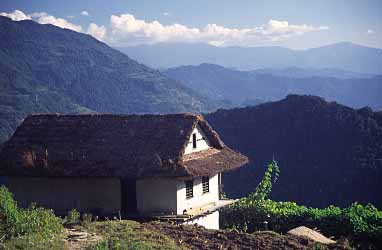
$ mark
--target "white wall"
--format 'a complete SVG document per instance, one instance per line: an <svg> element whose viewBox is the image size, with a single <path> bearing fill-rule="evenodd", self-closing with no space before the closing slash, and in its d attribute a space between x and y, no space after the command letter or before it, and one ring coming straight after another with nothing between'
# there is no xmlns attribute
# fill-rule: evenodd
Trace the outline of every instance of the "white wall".
<svg viewBox="0 0 382 250"><path fill-rule="evenodd" d="M138 212L143 213L170 213L177 214L177 183L180 182L174 179L167 178L149 179L142 179L137 181L136 186L137 202L137 206Z"/></svg>
<svg viewBox="0 0 382 250"><path fill-rule="evenodd" d="M196 126L193 131L190 137L187 145L185 149L185 154L189 154L194 152L198 152L207 149L211 147L209 142L207 138L205 136L203 132L200 128L199 126ZM193 147L193 138L192 134L196 133L196 139L197 141L196 146L198 147L194 148Z"/></svg>
<svg viewBox="0 0 382 250"><path fill-rule="evenodd" d="M209 184L209 192L204 194L203 195L202 182L202 178L200 177L194 179L194 183L193 192L194 196L190 199L186 199L186 189L184 181L178 181L177 186L177 190L176 194L177 198L177 213L182 215L184 210L189 208L198 207L211 202L217 202L219 199L218 175L218 174L210 177Z"/></svg>
<svg viewBox="0 0 382 250"><path fill-rule="evenodd" d="M201 226L203 226L208 229L214 229L218 230L219 228L219 211L214 211L213 213L202 217L199 217L195 219L186 222L183 224L197 224Z"/></svg>

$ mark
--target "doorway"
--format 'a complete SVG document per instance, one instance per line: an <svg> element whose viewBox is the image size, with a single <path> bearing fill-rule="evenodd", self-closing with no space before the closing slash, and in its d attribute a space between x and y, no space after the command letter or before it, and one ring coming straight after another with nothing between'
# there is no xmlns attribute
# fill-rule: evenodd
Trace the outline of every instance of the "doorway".
<svg viewBox="0 0 382 250"><path fill-rule="evenodd" d="M129 216L133 216L137 214L137 209L136 188L136 179L122 179L121 182L121 210L122 216L123 218L127 218Z"/></svg>

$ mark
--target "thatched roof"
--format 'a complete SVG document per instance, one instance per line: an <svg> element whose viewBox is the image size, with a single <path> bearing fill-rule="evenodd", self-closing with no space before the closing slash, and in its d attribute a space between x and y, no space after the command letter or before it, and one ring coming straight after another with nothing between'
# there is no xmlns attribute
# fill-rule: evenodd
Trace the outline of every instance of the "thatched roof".
<svg viewBox="0 0 382 250"><path fill-rule="evenodd" d="M18 128L12 137L5 144L0 156L0 175L19 176L98 177L142 178L149 177L184 177L210 175L242 166L249 161L246 157L228 148L221 140L218 135L200 115L188 114L148 115L122 115L100 114L78 115L41 114L28 116ZM199 125L214 149L212 153L203 156L203 152L195 153L183 157L185 147L195 126Z"/></svg>

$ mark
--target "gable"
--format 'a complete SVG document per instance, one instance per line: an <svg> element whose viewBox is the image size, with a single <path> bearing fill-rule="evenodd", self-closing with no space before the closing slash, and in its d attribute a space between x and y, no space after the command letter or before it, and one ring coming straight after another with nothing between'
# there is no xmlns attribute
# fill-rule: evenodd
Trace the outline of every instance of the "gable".
<svg viewBox="0 0 382 250"><path fill-rule="evenodd" d="M202 130L199 125L196 125L191 134L185 148L184 155L188 154L205 150L211 148L211 144L205 134ZM197 139L196 140L196 141L193 140ZM193 144L195 143L196 145Z"/></svg>

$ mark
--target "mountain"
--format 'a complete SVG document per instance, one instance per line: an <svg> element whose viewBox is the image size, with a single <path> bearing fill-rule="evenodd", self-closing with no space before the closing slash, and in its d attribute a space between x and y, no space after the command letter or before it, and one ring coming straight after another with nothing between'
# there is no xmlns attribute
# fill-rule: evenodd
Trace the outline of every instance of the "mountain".
<svg viewBox="0 0 382 250"><path fill-rule="evenodd" d="M126 113L160 113L183 112L187 111L194 112L211 111L216 107L215 103L200 95L176 81L165 76L158 71L138 63L127 56L88 35L50 25L42 25L30 20L15 22L5 17L0 17L0 142L10 135L20 121L26 114L34 112L62 112L66 113L89 112Z"/></svg>
<svg viewBox="0 0 382 250"><path fill-rule="evenodd" d="M156 68L162 68L177 67L183 65L197 65L203 63L217 64L231 68L236 68L242 70L252 70L264 68L282 68L293 67L323 69L333 68L360 73L373 74L382 74L382 49L372 48L358 45L351 43L344 42L316 48L301 50L296 50L280 47L217 47L201 44L190 44L176 43L166 44L144 45L131 47L117 48L121 51L129 55L133 58L141 62Z"/></svg>
<svg viewBox="0 0 382 250"><path fill-rule="evenodd" d="M273 72L281 72L276 70L256 71L241 71L211 64L202 64L197 66L182 66L168 69L162 72L167 76L179 80L189 87L215 100L225 100L237 106L242 106L248 103L248 100L258 100L257 103L272 100L279 100L290 94L308 94L321 96L329 100L336 101L340 103L354 107L369 106L379 111L382 107L382 75L368 78L360 78L342 79L324 76L314 76L314 70L295 70L287 70L286 77L281 74L273 74ZM339 75L342 71L331 70ZM317 75L320 75L324 71L318 70ZM288 76L294 74L294 78Z"/></svg>
<svg viewBox="0 0 382 250"><path fill-rule="evenodd" d="M373 112L370 108L354 109L313 96L290 95L285 99L280 101L261 104L254 107L240 108L228 110L219 110L205 116L209 122L229 146L238 150L249 157L250 163L245 167L224 175L224 189L229 197L241 197L253 191L264 173L267 164L274 158L279 162L280 170L280 175L271 195L275 200L293 201L313 207L324 207L330 205L346 206L355 201L365 203L370 202L379 207L382 207L382 112Z"/></svg>
<svg viewBox="0 0 382 250"><path fill-rule="evenodd" d="M369 74L364 74L340 69L332 68L326 68L320 69L310 68L288 67L287 68L277 69L266 68L262 69L254 70L253 73L258 74L265 74L277 76L282 76L292 78L299 78L320 77L324 77L344 79L365 78L371 78L375 75Z"/></svg>

